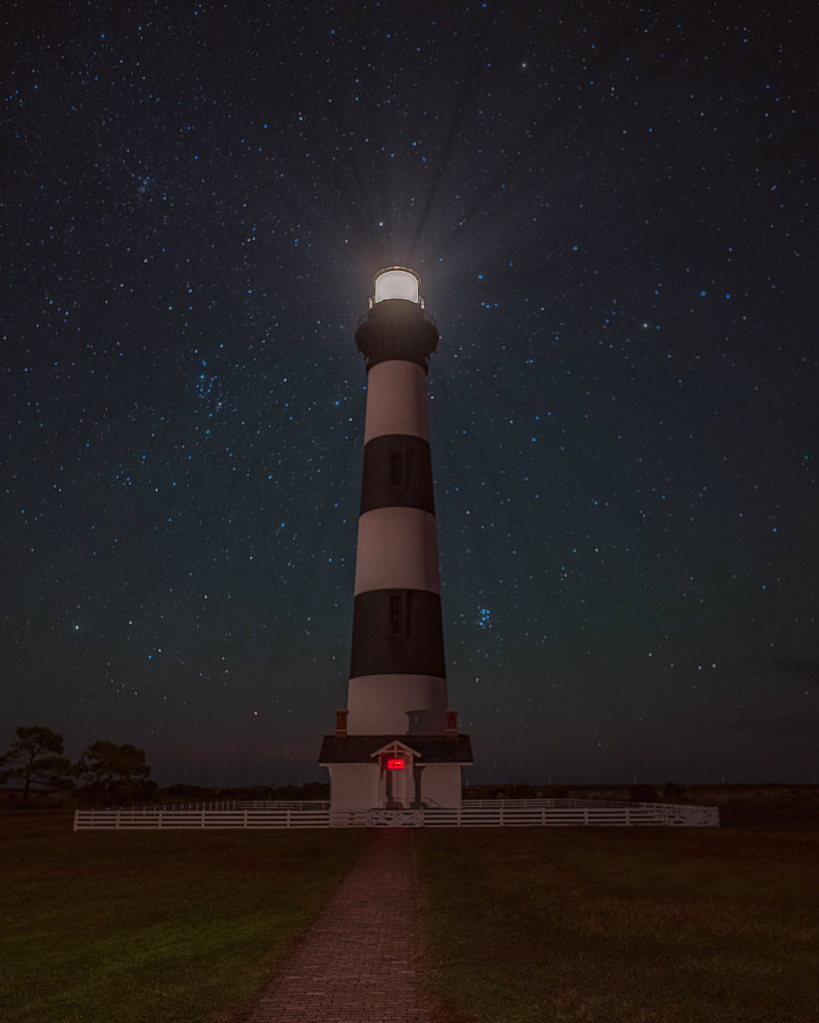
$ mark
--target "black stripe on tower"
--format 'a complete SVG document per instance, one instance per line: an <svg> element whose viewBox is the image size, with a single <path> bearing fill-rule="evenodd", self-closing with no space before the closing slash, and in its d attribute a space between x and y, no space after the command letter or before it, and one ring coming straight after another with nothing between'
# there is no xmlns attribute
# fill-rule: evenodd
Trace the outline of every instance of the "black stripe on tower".
<svg viewBox="0 0 819 1023"><path fill-rule="evenodd" d="M377 508L399 506L416 508L435 515L430 444L419 437L393 434L375 437L365 445L360 515Z"/></svg>
<svg viewBox="0 0 819 1023"><path fill-rule="evenodd" d="M441 603L439 594L421 590L383 589L363 592L355 596L350 677L385 674L420 674L442 678L446 678L443 642Z"/></svg>

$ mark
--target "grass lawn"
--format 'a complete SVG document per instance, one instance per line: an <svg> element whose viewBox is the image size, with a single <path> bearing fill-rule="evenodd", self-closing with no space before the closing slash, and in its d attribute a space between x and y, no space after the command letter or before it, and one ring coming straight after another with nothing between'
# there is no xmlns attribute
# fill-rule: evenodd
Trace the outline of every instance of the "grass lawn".
<svg viewBox="0 0 819 1023"><path fill-rule="evenodd" d="M817 1023L819 1019L819 822L724 827L719 829L587 828L420 829L412 835L421 884L422 977L436 1008L432 1023L751 1023Z"/></svg>
<svg viewBox="0 0 819 1023"><path fill-rule="evenodd" d="M366 830L229 831L157 833L72 832L72 814L61 810L0 813L0 1020L9 1023L234 1023L255 1002L372 835Z"/></svg>

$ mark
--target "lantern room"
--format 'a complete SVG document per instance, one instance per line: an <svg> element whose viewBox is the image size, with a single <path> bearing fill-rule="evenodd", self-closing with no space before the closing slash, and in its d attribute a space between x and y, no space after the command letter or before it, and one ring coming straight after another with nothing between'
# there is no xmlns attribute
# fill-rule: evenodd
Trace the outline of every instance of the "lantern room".
<svg viewBox="0 0 819 1023"><path fill-rule="evenodd" d="M423 308L423 301L419 294L420 276L414 271L404 267L393 266L383 269L376 274L373 281L374 294L370 301L370 309L375 304L394 299L399 299L417 304Z"/></svg>

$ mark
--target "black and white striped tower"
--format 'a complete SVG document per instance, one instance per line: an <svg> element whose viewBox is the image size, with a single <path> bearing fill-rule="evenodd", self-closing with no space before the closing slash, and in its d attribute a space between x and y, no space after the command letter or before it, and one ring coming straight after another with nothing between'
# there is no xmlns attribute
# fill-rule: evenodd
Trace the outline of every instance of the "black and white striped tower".
<svg viewBox="0 0 819 1023"><path fill-rule="evenodd" d="M357 547L351 663L346 721L348 735L444 734L447 697L426 381L428 357L435 351L440 335L424 311L416 272L393 266L376 274L369 313L356 332L356 344L367 358L367 390L363 479Z"/></svg>
<svg viewBox="0 0 819 1023"><path fill-rule="evenodd" d="M458 732L456 710L448 708L426 385L427 363L439 340L437 329L423 311L418 275L404 267L391 267L376 273L369 313L356 332L357 348L366 355L368 372L363 479L357 546L351 663L347 707L336 711L335 735L324 735L318 763L329 770L331 786L331 823L350 823L349 812L371 811L401 813L427 809L461 807L461 770L473 763L470 736Z"/></svg>

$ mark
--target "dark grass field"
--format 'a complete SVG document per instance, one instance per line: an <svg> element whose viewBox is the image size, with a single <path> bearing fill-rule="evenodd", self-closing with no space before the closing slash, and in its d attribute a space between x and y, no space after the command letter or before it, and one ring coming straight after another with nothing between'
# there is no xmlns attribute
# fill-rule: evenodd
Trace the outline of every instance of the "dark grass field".
<svg viewBox="0 0 819 1023"><path fill-rule="evenodd" d="M321 909L331 891L371 838L365 830L165 833L72 832L72 814L61 811L0 813L0 1020L9 1023L233 1023L244 1017Z"/></svg>
<svg viewBox="0 0 819 1023"><path fill-rule="evenodd" d="M423 829L414 834L416 860L421 878L423 977L436 1008L432 1023L569 1023L817 1023L819 1019L819 823L812 821L723 827L719 829L583 828Z"/></svg>
<svg viewBox="0 0 819 1023"><path fill-rule="evenodd" d="M724 825L721 829L575 828L421 829L412 834L420 880L422 980L434 1007L433 1023L817 1023L819 1019L819 823L814 800L790 791L760 795L719 792ZM72 833L70 812L0 812L0 1021L16 1023L238 1023L243 1019L372 835L365 829L267 832Z"/></svg>

